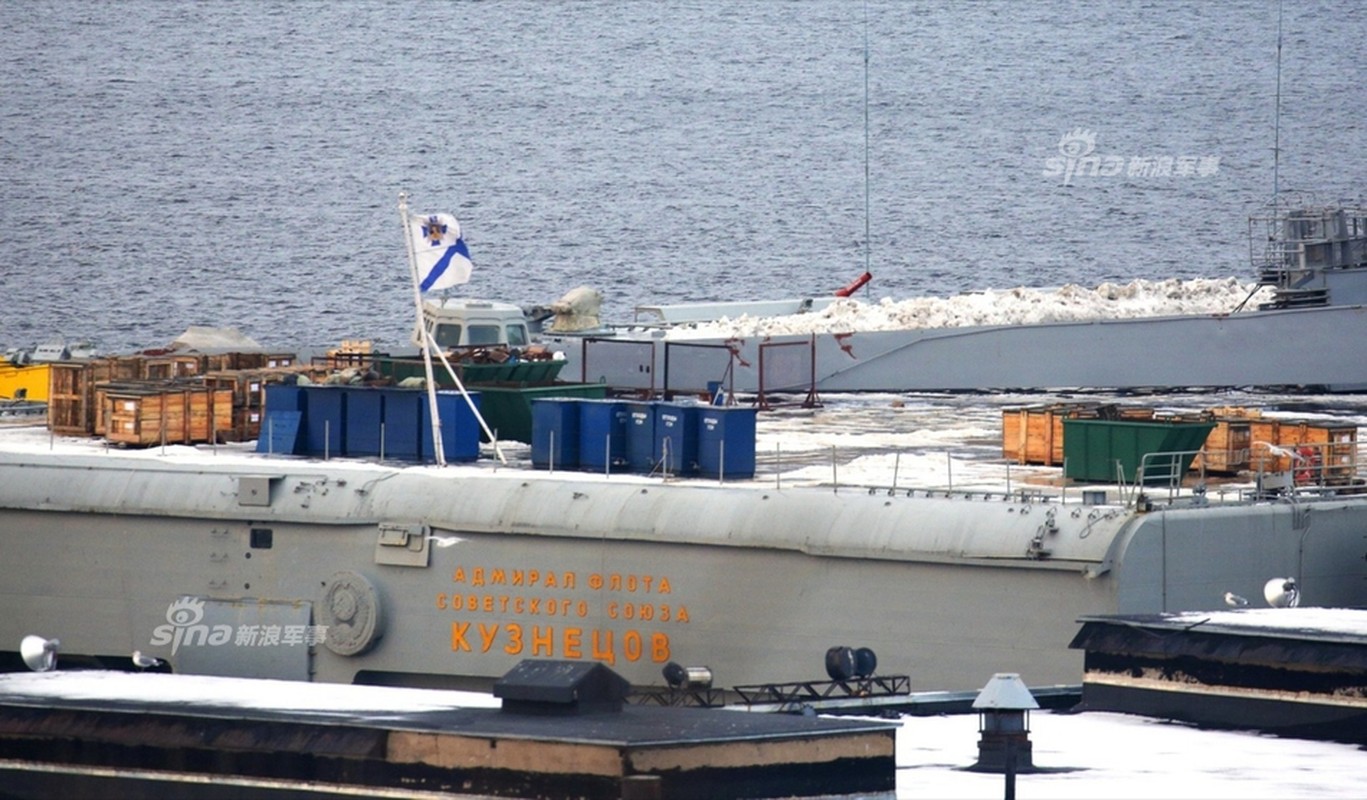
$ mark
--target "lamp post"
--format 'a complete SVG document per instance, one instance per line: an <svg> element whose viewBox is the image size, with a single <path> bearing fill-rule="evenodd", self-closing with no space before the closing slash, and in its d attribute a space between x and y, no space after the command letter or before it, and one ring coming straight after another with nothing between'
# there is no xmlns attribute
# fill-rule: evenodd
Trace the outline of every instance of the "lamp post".
<svg viewBox="0 0 1367 800"><path fill-rule="evenodd" d="M1029 711L1041 707L1016 673L998 673L993 676L974 701L972 707L978 711L980 736L978 762L969 770L981 772L1003 773L1005 777L1005 800L1014 800L1016 773L1033 771L1032 748L1029 738Z"/></svg>

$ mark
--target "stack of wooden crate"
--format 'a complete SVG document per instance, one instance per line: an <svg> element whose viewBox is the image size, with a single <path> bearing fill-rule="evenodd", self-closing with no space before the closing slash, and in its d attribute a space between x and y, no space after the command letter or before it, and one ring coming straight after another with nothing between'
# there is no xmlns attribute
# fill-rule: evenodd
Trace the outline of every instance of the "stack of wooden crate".
<svg viewBox="0 0 1367 800"><path fill-rule="evenodd" d="M1357 426L1351 423L1335 422L1315 422L1304 420L1281 420L1278 429L1278 443L1282 450L1291 450L1301 457L1284 467L1296 473L1299 482L1333 485L1349 484L1357 474Z"/></svg>
<svg viewBox="0 0 1367 800"><path fill-rule="evenodd" d="M79 436L102 435L113 441L134 445L240 440L255 438L258 432L264 399L264 384L295 372L319 372L299 366L293 354L261 353L186 354L150 352L52 364L47 424L54 433Z"/></svg>
<svg viewBox="0 0 1367 800"><path fill-rule="evenodd" d="M97 421L95 433L103 435L110 442L132 446L148 446L160 444L188 444L216 441L218 433L231 427L231 391L206 387L201 383L182 380L149 380L103 383L96 386Z"/></svg>

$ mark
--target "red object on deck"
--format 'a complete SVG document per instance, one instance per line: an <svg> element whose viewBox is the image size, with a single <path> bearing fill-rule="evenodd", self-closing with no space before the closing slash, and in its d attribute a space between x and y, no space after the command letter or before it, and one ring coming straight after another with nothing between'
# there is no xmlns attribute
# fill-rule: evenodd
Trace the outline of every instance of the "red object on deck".
<svg viewBox="0 0 1367 800"><path fill-rule="evenodd" d="M872 279L871 273L866 271L852 282L843 288L835 292L835 296L842 297L848 297Z"/></svg>

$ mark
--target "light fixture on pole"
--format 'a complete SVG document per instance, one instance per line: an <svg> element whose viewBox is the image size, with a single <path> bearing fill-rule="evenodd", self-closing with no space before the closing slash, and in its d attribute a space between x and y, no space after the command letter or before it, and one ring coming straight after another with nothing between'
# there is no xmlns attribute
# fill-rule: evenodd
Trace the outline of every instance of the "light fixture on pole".
<svg viewBox="0 0 1367 800"><path fill-rule="evenodd" d="M1017 673L998 673L993 676L971 705L979 714L980 737L978 762L969 770L980 772L1003 773L1006 777L1006 799L1014 799L1014 780L1017 773L1035 771L1032 759L1032 745L1029 739L1029 711L1040 707Z"/></svg>

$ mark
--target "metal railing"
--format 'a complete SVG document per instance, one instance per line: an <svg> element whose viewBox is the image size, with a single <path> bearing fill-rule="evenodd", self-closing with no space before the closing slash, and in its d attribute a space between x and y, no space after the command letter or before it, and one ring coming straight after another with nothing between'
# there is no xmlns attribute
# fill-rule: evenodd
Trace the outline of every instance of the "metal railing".
<svg viewBox="0 0 1367 800"><path fill-rule="evenodd" d="M921 456L944 456L943 480L926 481L924 472L915 484L902 478L902 453L894 453L889 480L876 483L841 478L842 452L836 447L801 454L785 453L776 447L770 456L758 452L756 480L772 480L776 489L795 482L790 470L801 467L815 468L829 461L829 485L835 493L848 490L875 495L996 500L1026 503L1096 503L1098 491L1103 498L1113 490L1122 504L1132 507L1162 499L1169 504L1190 500L1196 502L1235 502L1277 495L1367 493L1367 458L1363 458L1363 445L1353 441L1235 449L1167 451L1144 454L1137 467L1127 468L1122 460L1113 461L1114 477L1110 482L1075 482L1065 477L1045 484L1030 483L1013 472L1017 459L969 457L968 464L1001 466L1005 471L994 487L986 487L988 481L956 475L955 449L921 450ZM1067 461L1060 467L1039 467L1064 476L1068 475ZM1236 469L1208 469L1210 462L1240 466Z"/></svg>

